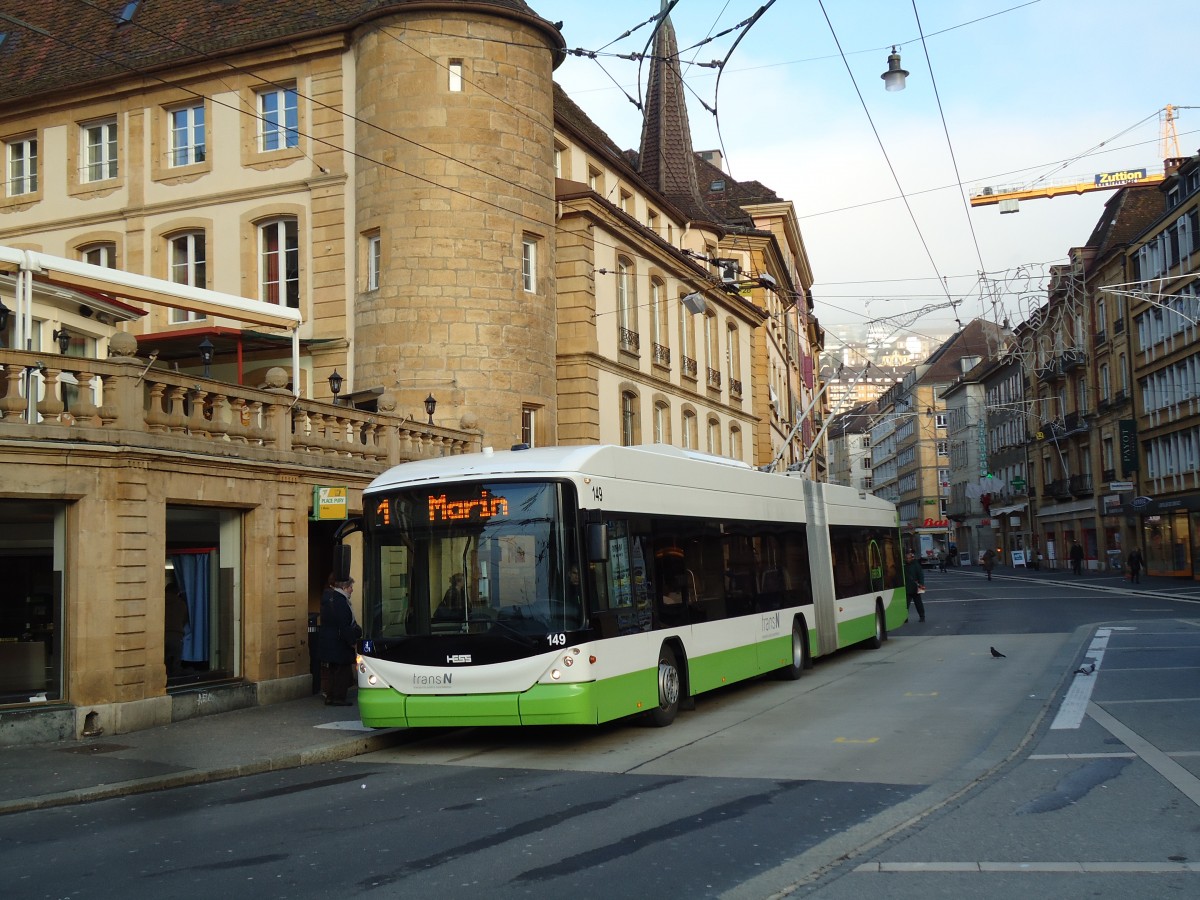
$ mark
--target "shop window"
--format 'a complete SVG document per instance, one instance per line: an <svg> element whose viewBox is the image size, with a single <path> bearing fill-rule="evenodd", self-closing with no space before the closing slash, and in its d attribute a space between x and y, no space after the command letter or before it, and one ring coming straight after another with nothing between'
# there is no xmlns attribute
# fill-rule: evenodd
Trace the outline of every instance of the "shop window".
<svg viewBox="0 0 1200 900"><path fill-rule="evenodd" d="M164 665L168 670L168 686L177 686L236 677L241 674L240 652L241 584L241 515L238 511L168 505L166 512L167 553L165 562L168 591L164 601ZM187 613L170 614L174 590L182 594ZM182 634L167 633L179 627L182 621Z"/></svg>
<svg viewBox="0 0 1200 900"><path fill-rule="evenodd" d="M0 593L0 704L38 703L63 699L63 616L64 574L59 567L66 557L65 538L65 504L15 500L0 500L0 555L4 563L5 590Z"/></svg>

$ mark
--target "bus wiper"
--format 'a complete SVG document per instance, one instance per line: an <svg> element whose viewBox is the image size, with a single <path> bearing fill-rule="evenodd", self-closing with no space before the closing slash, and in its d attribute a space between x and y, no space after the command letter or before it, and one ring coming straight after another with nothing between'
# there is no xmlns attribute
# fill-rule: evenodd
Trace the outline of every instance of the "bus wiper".
<svg viewBox="0 0 1200 900"><path fill-rule="evenodd" d="M508 632L526 646L533 647L537 645L537 638L529 635L519 630L498 617L488 620L493 626L498 626ZM524 617L522 617L521 621L525 621Z"/></svg>

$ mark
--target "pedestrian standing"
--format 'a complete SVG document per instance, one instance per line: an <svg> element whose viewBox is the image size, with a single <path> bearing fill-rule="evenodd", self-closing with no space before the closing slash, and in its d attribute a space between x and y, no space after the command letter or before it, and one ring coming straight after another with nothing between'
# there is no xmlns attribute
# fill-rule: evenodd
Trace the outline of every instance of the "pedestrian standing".
<svg viewBox="0 0 1200 900"><path fill-rule="evenodd" d="M987 547L981 555L981 562L987 576L988 581L992 581L992 572L995 564L996 554L992 547Z"/></svg>
<svg viewBox="0 0 1200 900"><path fill-rule="evenodd" d="M347 696L351 685L353 666L356 654L356 642L362 636L362 631L356 620L350 600L354 585L354 579L334 583L333 579L320 597L321 618L318 635L318 649L322 670L322 683L326 705L339 706L352 706Z"/></svg>
<svg viewBox="0 0 1200 900"><path fill-rule="evenodd" d="M1082 573L1082 565L1084 558L1084 552L1082 547L1077 541L1073 541L1070 551L1070 558L1074 574L1079 577Z"/></svg>
<svg viewBox="0 0 1200 900"><path fill-rule="evenodd" d="M1143 567L1143 558L1136 546L1127 557L1126 562L1128 569L1130 579L1132 583L1140 583L1140 573Z"/></svg>
<svg viewBox="0 0 1200 900"><path fill-rule="evenodd" d="M917 560L914 551L908 550L905 557L905 575L907 598L909 604L915 604L921 622L925 622L925 612L922 598L925 588L923 569L921 563Z"/></svg>
<svg viewBox="0 0 1200 900"><path fill-rule="evenodd" d="M942 574L946 572L947 560L947 551L944 549L940 549L938 555L938 560L939 570Z"/></svg>

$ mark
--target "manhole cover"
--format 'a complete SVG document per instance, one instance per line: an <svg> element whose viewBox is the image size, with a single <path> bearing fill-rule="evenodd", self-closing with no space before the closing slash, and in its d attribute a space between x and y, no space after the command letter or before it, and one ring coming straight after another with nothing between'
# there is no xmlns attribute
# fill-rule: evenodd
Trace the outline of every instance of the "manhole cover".
<svg viewBox="0 0 1200 900"><path fill-rule="evenodd" d="M64 748L60 748L59 752L87 755L116 752L129 749L127 745L123 745L108 743L97 743L95 744L85 744Z"/></svg>

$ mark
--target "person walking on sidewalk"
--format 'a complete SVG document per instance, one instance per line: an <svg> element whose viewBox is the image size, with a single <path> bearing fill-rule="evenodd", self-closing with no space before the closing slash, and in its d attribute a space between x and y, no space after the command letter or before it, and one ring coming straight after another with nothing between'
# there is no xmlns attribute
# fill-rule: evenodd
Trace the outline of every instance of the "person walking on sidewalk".
<svg viewBox="0 0 1200 900"><path fill-rule="evenodd" d="M1073 541L1070 551L1070 558L1074 574L1079 577L1082 573L1082 566L1084 558L1084 552L1082 547L1077 541Z"/></svg>
<svg viewBox="0 0 1200 900"><path fill-rule="evenodd" d="M351 706L347 696L351 684L353 667L356 653L356 641L362 636L362 630L356 621L350 599L355 580L351 579L343 582L333 582L324 590L320 603L320 623L318 635L318 652L321 665L321 677L326 705L339 706Z"/></svg>
<svg viewBox="0 0 1200 900"><path fill-rule="evenodd" d="M992 548L988 546L981 555L981 562L987 576L988 581L992 581L992 572L995 564L996 554Z"/></svg>
<svg viewBox="0 0 1200 900"><path fill-rule="evenodd" d="M915 604L921 622L925 622L925 612L922 597L925 587L923 568L921 564L917 559L914 552L910 549L906 552L904 569L908 604Z"/></svg>
<svg viewBox="0 0 1200 900"><path fill-rule="evenodd" d="M1140 583L1140 573L1143 567L1143 560L1139 550L1135 547L1129 554L1126 560L1129 574L1129 578L1132 583Z"/></svg>

